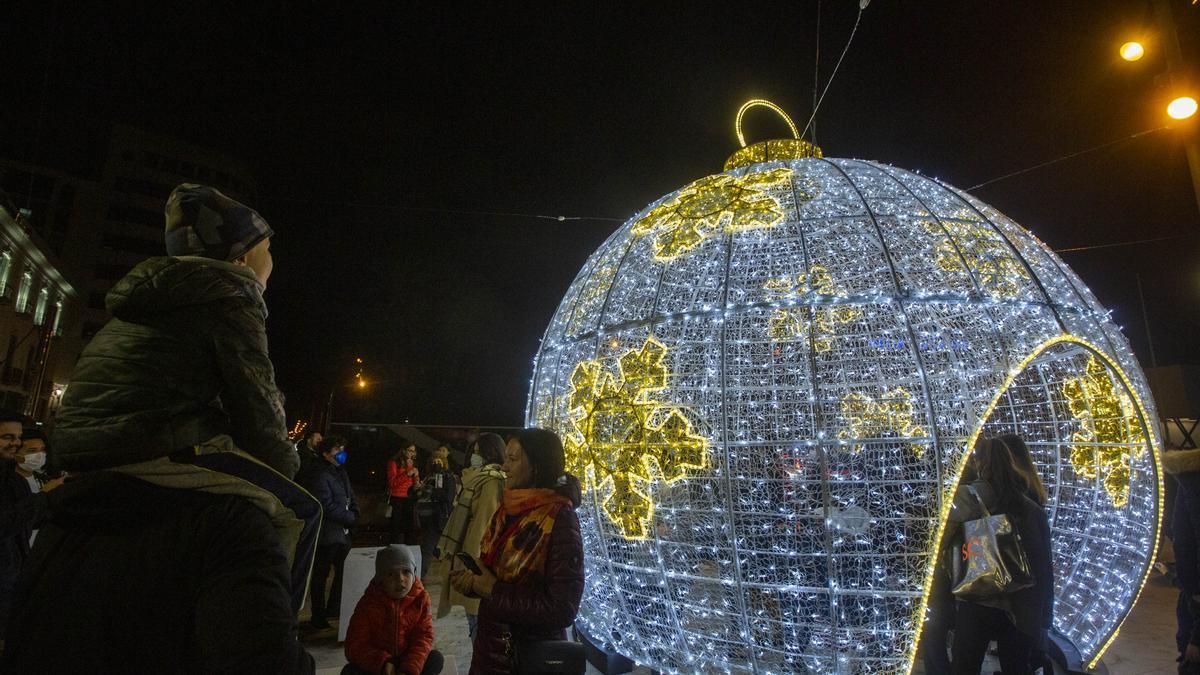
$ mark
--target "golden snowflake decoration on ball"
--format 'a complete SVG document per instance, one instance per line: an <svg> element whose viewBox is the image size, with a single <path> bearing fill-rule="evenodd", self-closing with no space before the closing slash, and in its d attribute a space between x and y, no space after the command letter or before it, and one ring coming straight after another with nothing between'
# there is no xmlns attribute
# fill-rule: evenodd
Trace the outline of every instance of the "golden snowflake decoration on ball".
<svg viewBox="0 0 1200 675"><path fill-rule="evenodd" d="M1115 385L1104 364L1094 356L1090 356L1085 371L1077 378L1069 379L1063 386L1063 394L1067 398L1071 413L1080 424L1080 429L1073 434L1070 460L1077 473L1087 478L1100 479L1114 506L1122 507L1128 504L1131 474L1131 455L1142 452L1145 446L1145 435L1138 421L1137 411L1129 397Z"/></svg>
<svg viewBox="0 0 1200 675"><path fill-rule="evenodd" d="M706 239L717 234L751 229L772 227L783 219L784 212L779 199L771 195L768 190L788 184L793 176L790 169L774 169L736 177L725 174L713 175L697 180L680 191L672 198L654 208L634 224L632 230L635 235L654 235L655 259L666 262L694 250Z"/></svg>
<svg viewBox="0 0 1200 675"><path fill-rule="evenodd" d="M938 267L946 271L974 273L983 291L999 298L1013 298L1018 296L1022 288L1029 280L1029 274L1022 262L1015 257L1005 239L989 225L976 222L961 222L947 220L940 223L948 235L935 248L935 260ZM940 234L938 223L926 223L927 228Z"/></svg>
<svg viewBox="0 0 1200 675"><path fill-rule="evenodd" d="M770 280L763 286L769 297L776 299L789 299L810 293L837 298L847 298L846 290L834 282L833 277L823 265L813 265L810 273ZM832 346L832 337L836 332L838 325L849 323L863 315L858 308L845 305L813 307L813 323L816 329L813 339L814 349L818 352L828 352ZM808 333L808 322L805 317L806 309L798 307L775 309L769 320L768 334L774 339L781 341L803 339Z"/></svg>
<svg viewBox="0 0 1200 675"><path fill-rule="evenodd" d="M667 387L668 371L664 363L668 348L653 337L648 337L640 348L626 351L617 358L615 374L603 360L589 360L577 363L570 377L570 390L567 400L571 429L564 443L568 470L581 479L584 490L595 489L606 495L603 504L604 513L626 538L645 538L655 510L650 488L655 481L674 481L707 466L708 440L694 433L683 408L654 399L654 395Z"/></svg>
<svg viewBox="0 0 1200 675"><path fill-rule="evenodd" d="M865 394L854 392L844 396L841 403L841 411L848 425L838 433L841 439L869 440L886 440L922 438L926 436L926 430L914 422L912 395L906 388L898 387L885 393L877 400ZM926 449L922 443L912 443L909 447L916 457L921 457ZM861 452L865 446L861 442L854 445L854 452Z"/></svg>

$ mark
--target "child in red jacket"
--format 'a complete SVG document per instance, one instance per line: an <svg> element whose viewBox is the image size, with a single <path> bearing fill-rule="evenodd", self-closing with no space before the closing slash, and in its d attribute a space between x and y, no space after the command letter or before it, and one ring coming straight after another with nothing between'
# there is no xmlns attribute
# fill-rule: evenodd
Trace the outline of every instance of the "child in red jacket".
<svg viewBox="0 0 1200 675"><path fill-rule="evenodd" d="M363 597L358 603L349 624L345 645L345 653L348 662L341 675L436 675L442 671L443 655L432 648L434 638L429 596L416 576L414 560L406 546L391 545L378 551L376 559L376 572Z"/></svg>

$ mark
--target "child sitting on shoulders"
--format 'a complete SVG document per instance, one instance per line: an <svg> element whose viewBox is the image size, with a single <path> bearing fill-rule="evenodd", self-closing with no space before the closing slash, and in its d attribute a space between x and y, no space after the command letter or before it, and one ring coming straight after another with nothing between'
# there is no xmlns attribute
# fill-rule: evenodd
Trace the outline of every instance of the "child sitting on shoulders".
<svg viewBox="0 0 1200 675"><path fill-rule="evenodd" d="M355 609L348 628L344 650L348 663L341 675L436 675L442 671L443 655L432 648L434 636L429 596L416 576L414 559L406 546L391 545L380 550L376 557L376 573Z"/></svg>

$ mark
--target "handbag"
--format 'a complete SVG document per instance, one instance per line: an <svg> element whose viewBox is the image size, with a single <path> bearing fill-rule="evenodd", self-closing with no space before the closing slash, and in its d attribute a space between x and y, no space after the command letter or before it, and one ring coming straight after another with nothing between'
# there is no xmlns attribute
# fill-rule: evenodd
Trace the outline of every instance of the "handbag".
<svg viewBox="0 0 1200 675"><path fill-rule="evenodd" d="M515 639L506 626L501 629L500 637L505 643L507 652L512 664L512 672L524 675L582 675L586 670L586 657L584 648L581 643L568 640L553 640L523 641Z"/></svg>
<svg viewBox="0 0 1200 675"><path fill-rule="evenodd" d="M973 486L968 486L968 490L978 503L982 514L981 518L963 523L964 541L957 555L953 556L954 570L952 593L959 599L969 601L985 601L1032 586L1035 581L1014 522L1005 514L991 514Z"/></svg>

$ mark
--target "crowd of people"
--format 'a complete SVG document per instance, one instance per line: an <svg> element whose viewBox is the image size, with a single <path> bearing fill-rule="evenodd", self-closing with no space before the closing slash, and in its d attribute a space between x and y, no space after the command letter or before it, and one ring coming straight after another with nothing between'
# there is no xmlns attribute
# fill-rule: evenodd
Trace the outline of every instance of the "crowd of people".
<svg viewBox="0 0 1200 675"><path fill-rule="evenodd" d="M2 672L181 672L312 673L315 665L299 639L298 615L308 596L313 628L327 628L340 611L344 564L362 513L344 466L350 453L345 438L310 431L297 445L290 442L267 348L265 292L274 264L269 248L274 232L257 213L210 187L186 183L173 190L166 207L166 255L145 260L113 288L105 301L114 318L89 342L78 363L49 435L19 415L0 412L0 629L6 637L0 662ZM442 670L432 619L462 605L473 644L471 674L531 672L539 658L557 658L583 594L585 565L578 517L580 483L565 471L563 444L553 432L530 427L507 437L479 434L459 474L441 447L420 467L416 445L400 446L385 468L389 543L375 554L375 574L348 621L345 674L434 674ZM982 437L974 448L953 505L929 601L922 651L926 673L978 674L989 644L996 640L1004 673L1049 672L1047 642L1054 604L1046 493L1024 442L1017 436ZM1200 537L1200 455L1176 455L1175 472L1183 487L1175 522L1181 581L1179 651L1184 664L1200 663L1200 586L1195 543ZM970 524L1001 513L1016 532L1025 583L989 594L965 591L958 571L981 543L969 539ZM421 580L436 557L448 570L435 607Z"/></svg>
<svg viewBox="0 0 1200 675"><path fill-rule="evenodd" d="M267 347L265 292L274 264L269 247L275 232L256 212L210 187L184 183L172 192L166 206L165 254L140 263L108 293L105 304L113 317L84 348L48 438L21 416L0 413L0 626L5 629L2 672L312 673L315 661L299 641L298 615L308 595L315 627L339 612L342 569L361 512L344 467L348 454L344 438L311 434L296 445L290 441ZM415 447L403 448L389 464L392 544L376 553L376 573L349 620L345 673L438 673L443 659L433 648L432 604L419 578L442 540L455 542L444 552L472 570L452 572L458 602L479 603L472 673L519 672L516 660L539 640L565 637L583 594L583 555L577 519L578 483L563 473L563 445L551 431L526 430L507 440L485 438L459 490L447 456L435 454L424 480L415 464ZM414 560L413 545L423 548L420 566Z"/></svg>

